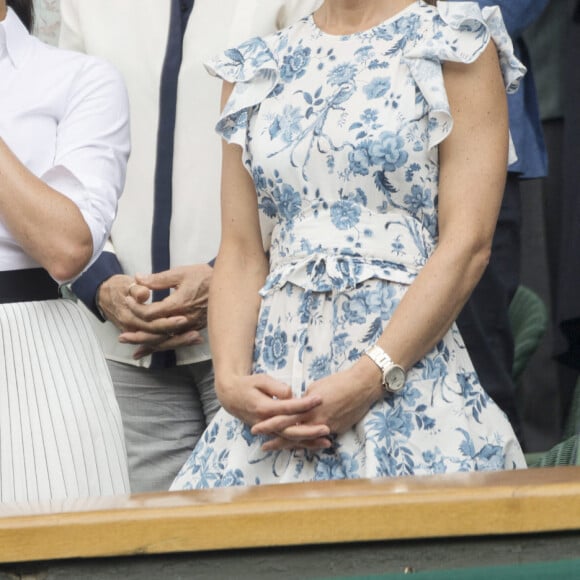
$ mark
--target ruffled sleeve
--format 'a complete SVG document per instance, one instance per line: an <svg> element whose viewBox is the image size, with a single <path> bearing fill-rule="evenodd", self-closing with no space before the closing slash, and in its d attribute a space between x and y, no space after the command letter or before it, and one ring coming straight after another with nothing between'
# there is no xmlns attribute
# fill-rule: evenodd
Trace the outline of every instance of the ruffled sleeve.
<svg viewBox="0 0 580 580"><path fill-rule="evenodd" d="M246 132L250 111L270 94L278 82L278 68L277 63L269 47L262 38L254 38L234 48L228 49L221 55L205 64L206 69L212 75L236 85L223 110L216 126L216 130L227 142L239 144L244 148L246 141Z"/></svg>
<svg viewBox="0 0 580 580"><path fill-rule="evenodd" d="M499 7L495 6L481 9L476 2L460 2L439 0L436 7L425 8L432 13L428 27L417 41L408 45L404 51L404 59L429 109L429 146L434 147L446 138L451 131L453 123L443 79L442 63L446 61L466 63L474 62L483 52L491 39L496 45L505 86L508 93L516 92L526 71L525 66L515 57L512 42L504 23ZM515 162L517 157L510 137L509 164Z"/></svg>

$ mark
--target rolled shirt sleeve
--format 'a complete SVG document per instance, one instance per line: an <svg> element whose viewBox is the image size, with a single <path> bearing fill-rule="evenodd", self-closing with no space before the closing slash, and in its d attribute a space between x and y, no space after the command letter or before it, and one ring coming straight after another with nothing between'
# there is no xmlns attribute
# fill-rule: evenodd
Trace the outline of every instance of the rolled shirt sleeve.
<svg viewBox="0 0 580 580"><path fill-rule="evenodd" d="M127 162L130 149L129 108L125 86L120 74L110 65L97 59L87 58L87 62L79 71L71 87L65 113L58 125L54 166L41 176L46 183L73 201L78 207L91 232L93 243L93 256L87 268L92 264L101 252L107 240L116 214L118 201L124 186Z"/></svg>

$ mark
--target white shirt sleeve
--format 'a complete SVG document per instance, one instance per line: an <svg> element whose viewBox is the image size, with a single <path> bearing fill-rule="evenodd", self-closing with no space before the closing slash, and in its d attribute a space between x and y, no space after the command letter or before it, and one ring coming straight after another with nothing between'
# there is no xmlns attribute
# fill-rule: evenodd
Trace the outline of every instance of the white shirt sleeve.
<svg viewBox="0 0 580 580"><path fill-rule="evenodd" d="M87 61L79 71L71 87L65 113L58 126L54 166L40 177L49 185L72 200L79 208L91 232L93 241L93 256L88 268L101 252L110 232L116 214L118 201L124 186L127 162L130 149L129 108L125 85L119 73L110 64L88 56Z"/></svg>

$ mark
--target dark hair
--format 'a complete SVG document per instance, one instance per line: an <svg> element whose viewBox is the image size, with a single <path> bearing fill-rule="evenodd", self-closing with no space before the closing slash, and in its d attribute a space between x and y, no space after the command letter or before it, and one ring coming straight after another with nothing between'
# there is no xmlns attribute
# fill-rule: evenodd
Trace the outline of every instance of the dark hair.
<svg viewBox="0 0 580 580"><path fill-rule="evenodd" d="M437 0L425 0L426 3L432 5L436 5Z"/></svg>
<svg viewBox="0 0 580 580"><path fill-rule="evenodd" d="M11 7L15 12L19 18L27 28L29 32L32 32L34 21L34 13L33 4L32 0L7 0L7 6Z"/></svg>

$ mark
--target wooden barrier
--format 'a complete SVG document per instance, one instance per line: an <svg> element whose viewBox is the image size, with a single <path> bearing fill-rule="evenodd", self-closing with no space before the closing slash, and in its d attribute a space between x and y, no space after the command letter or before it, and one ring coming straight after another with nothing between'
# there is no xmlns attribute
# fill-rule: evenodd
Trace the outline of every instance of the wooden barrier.
<svg viewBox="0 0 580 580"><path fill-rule="evenodd" d="M392 479L357 480L167 493L89 499L32 506L0 505L0 563L59 561L73 559L105 559L134 556L187 554L184 565L192 566L196 558L226 557L229 553L247 560L247 550L287 551L293 546L310 550L331 548L335 552L362 545L384 549L409 542L425 546L425 542L456 538L489 541L489 537L515 537L543 542L548 538L567 538L565 558L580 554L580 466L510 472L462 474ZM491 563L483 554L479 561Z"/></svg>

